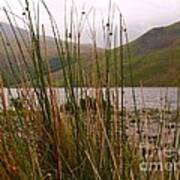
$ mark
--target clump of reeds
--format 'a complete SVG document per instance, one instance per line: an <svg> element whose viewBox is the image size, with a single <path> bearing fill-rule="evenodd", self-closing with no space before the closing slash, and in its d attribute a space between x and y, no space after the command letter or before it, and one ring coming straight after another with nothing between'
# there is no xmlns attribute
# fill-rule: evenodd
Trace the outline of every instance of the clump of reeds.
<svg viewBox="0 0 180 180"><path fill-rule="evenodd" d="M74 3L70 9L70 21L67 21L67 14L65 15L64 40L58 29L56 22L44 1L41 2L49 17L57 56L61 64L61 69L59 74L59 78L63 83L65 94L65 103L60 106L58 100L59 94L53 86L53 74L50 69L49 59L48 42L44 25L40 24L39 3L36 9L32 11L30 2L26 0L22 15L25 16L28 33L27 37L22 36L20 29L16 29L14 25L17 24L16 17L8 12L12 10L3 8L13 33L16 49L12 46L7 34L1 26L1 41L6 55L5 64L5 68L1 69L1 94L2 108L0 114L0 178L5 179L99 179L149 179L152 177L166 179L167 176L172 177L179 175L174 174L166 175L166 173L158 174L141 172L139 166L142 159L139 155L139 146L143 140L141 129L141 124L152 116L145 110L141 115L137 108L135 92L132 88L134 104L134 111L129 113L124 104L124 88L125 84L124 79L124 63L126 56L124 48L128 48L129 70L130 68L132 86L134 89L133 80L133 74L131 64L130 47L124 46L124 38L128 44L127 30L124 24L122 15L110 1L107 19L103 19L102 28L104 43L104 52L98 53L96 31L95 27L89 22L89 17L92 10L82 10L79 14ZM84 27L87 22L91 34L92 44L91 46L92 54L89 60L83 60L81 49L81 38L84 32ZM129 124L134 123L138 130L132 128L131 131L135 130L135 134L131 137L128 133ZM10 109L6 97L4 87L6 87L9 95L12 99L12 106ZM88 89L82 87L94 87L95 97L88 96ZM14 97L11 87L15 86L17 90L17 97ZM112 82L116 86L113 98L111 91ZM174 148L177 144L178 136L174 137ZM179 112L178 110L175 121L178 125ZM161 145L161 137L159 135L157 145ZM162 111L157 113L164 117L166 113ZM114 20L117 15L119 24L115 24ZM121 88L120 95L118 87L120 81ZM88 61L88 67L84 66L85 61ZM116 48L119 44L120 48ZM121 104L119 108L119 101Z"/></svg>

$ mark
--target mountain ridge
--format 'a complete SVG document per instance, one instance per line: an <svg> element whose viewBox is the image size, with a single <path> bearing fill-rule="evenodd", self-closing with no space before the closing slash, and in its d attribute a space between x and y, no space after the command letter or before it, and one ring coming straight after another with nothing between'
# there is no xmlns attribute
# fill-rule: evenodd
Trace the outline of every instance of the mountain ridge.
<svg viewBox="0 0 180 180"><path fill-rule="evenodd" d="M132 52L134 56L142 55L146 53L148 53L153 50L161 49L169 47L177 41L177 39L180 39L180 22L176 22L171 25L161 27L157 27L153 28L144 34L134 41L129 44L132 46Z"/></svg>
<svg viewBox="0 0 180 180"><path fill-rule="evenodd" d="M153 28L145 33L141 36L128 44L131 50L132 60L133 73L134 77L134 85L139 86L141 82L145 86L178 86L180 79L180 22L176 22L171 25L161 27L157 27ZM52 59L53 75L53 81L55 86L63 86L62 80L58 76L63 74L60 73L61 65L57 63L58 59L53 38L48 41L49 56L47 58ZM92 46L88 44L81 44L81 55L83 58L83 66L84 70L89 69L89 65L94 62L91 61L92 57ZM131 86L129 66L125 58L125 86ZM105 68L103 57L102 56L100 63L101 75L103 79ZM110 62L110 79L114 79L114 67L113 62ZM12 32L8 29L10 26L3 23L6 34L10 33L9 38L13 36ZM98 47L98 52L103 55L104 50ZM0 54L2 55L4 50L0 47ZM26 29L21 31L26 34L27 33ZM1 63L3 60L3 55L0 59ZM113 82L110 82L110 85L113 86ZM128 47L124 44L124 48ZM120 80L117 84L120 85Z"/></svg>

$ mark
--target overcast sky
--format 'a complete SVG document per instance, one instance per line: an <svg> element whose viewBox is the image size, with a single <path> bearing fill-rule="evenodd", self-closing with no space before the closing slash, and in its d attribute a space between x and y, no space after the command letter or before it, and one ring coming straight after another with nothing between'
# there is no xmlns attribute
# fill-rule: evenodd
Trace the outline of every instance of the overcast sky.
<svg viewBox="0 0 180 180"><path fill-rule="evenodd" d="M158 26L162 26L170 24L175 22L180 21L180 0L112 0L120 9L126 21L131 39L133 39L141 35L145 32L153 27ZM104 14L107 10L109 0L74 0L76 4L79 11L85 7L85 10L93 6L100 14ZM54 17L58 24L61 28L63 24L64 4L64 0L45 0ZM17 15L22 16L22 9L19 3L20 0L7 0L8 1L13 10ZM42 17L41 22L45 24L48 32L50 32L50 28L49 24L48 19L45 12L41 10ZM6 6L4 0L0 0L0 7ZM6 21L1 11L0 21ZM67 3L71 2L72 0L66 0ZM33 0L36 2L39 0ZM25 0L21 0L23 2Z"/></svg>

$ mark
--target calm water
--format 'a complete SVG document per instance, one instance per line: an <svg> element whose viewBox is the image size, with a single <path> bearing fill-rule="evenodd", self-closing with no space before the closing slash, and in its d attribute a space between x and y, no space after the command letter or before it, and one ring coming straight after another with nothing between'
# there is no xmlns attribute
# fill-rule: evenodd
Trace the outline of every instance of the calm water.
<svg viewBox="0 0 180 180"><path fill-rule="evenodd" d="M178 89L176 88L162 88L156 87L158 88L135 88L136 99L138 108L143 108L141 107L150 108L159 108L163 107L167 105L172 109L176 109L177 105L177 93ZM127 108L132 108L134 103L133 104L132 92L132 88L125 88L124 91L125 94L124 103ZM82 92L80 88L75 88L74 91L75 93L77 98L79 98L81 93L83 93L83 95L87 93L88 96L95 97L96 95L95 96L96 93L94 88L82 88ZM60 104L64 103L66 100L65 92L64 88L55 88L53 89L56 95L57 101ZM11 89L9 93L7 89L4 89L5 97L6 95L6 100L7 104L10 104L10 100L13 96L13 98L17 98L19 93L20 94L21 94L21 90L13 89ZM114 100L116 96L116 93L115 88L111 88L110 91L112 105L114 102ZM119 88L118 87L119 98L121 94L121 89ZM33 95L33 89L32 89L28 92ZM105 89L103 89L103 92L105 92Z"/></svg>

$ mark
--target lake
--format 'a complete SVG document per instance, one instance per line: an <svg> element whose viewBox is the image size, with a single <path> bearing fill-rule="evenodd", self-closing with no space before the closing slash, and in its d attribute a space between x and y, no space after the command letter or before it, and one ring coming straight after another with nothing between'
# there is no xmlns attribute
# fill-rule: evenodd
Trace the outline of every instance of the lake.
<svg viewBox="0 0 180 180"><path fill-rule="evenodd" d="M165 106L165 105L169 107L171 109L176 109L177 107L178 88L172 88L170 87L166 88L162 87L148 88L146 87L142 88L138 87L134 89L136 97L137 106L139 109L142 108L160 108ZM10 89L10 91L8 91L5 87L4 91L6 102L9 107L10 101L12 98L16 98L24 91L21 89ZM124 92L125 96L124 97L124 103L125 107L130 109L133 108L134 102L133 104L132 92L132 88L128 87L130 88L124 88ZM74 88L74 91L78 100L82 91L83 95L86 93L87 95L91 97L95 97L96 96L96 92L94 88ZM64 88L53 88L54 93L56 94L56 98L59 105L65 103L66 99L65 92ZM114 100L116 96L116 88L110 88L110 94L112 105L114 102ZM119 98L120 100L121 92L121 88L118 88ZM31 88L28 92L31 94L35 91ZM103 92L104 94L105 92L105 88L102 88ZM119 107L121 103L119 99Z"/></svg>

